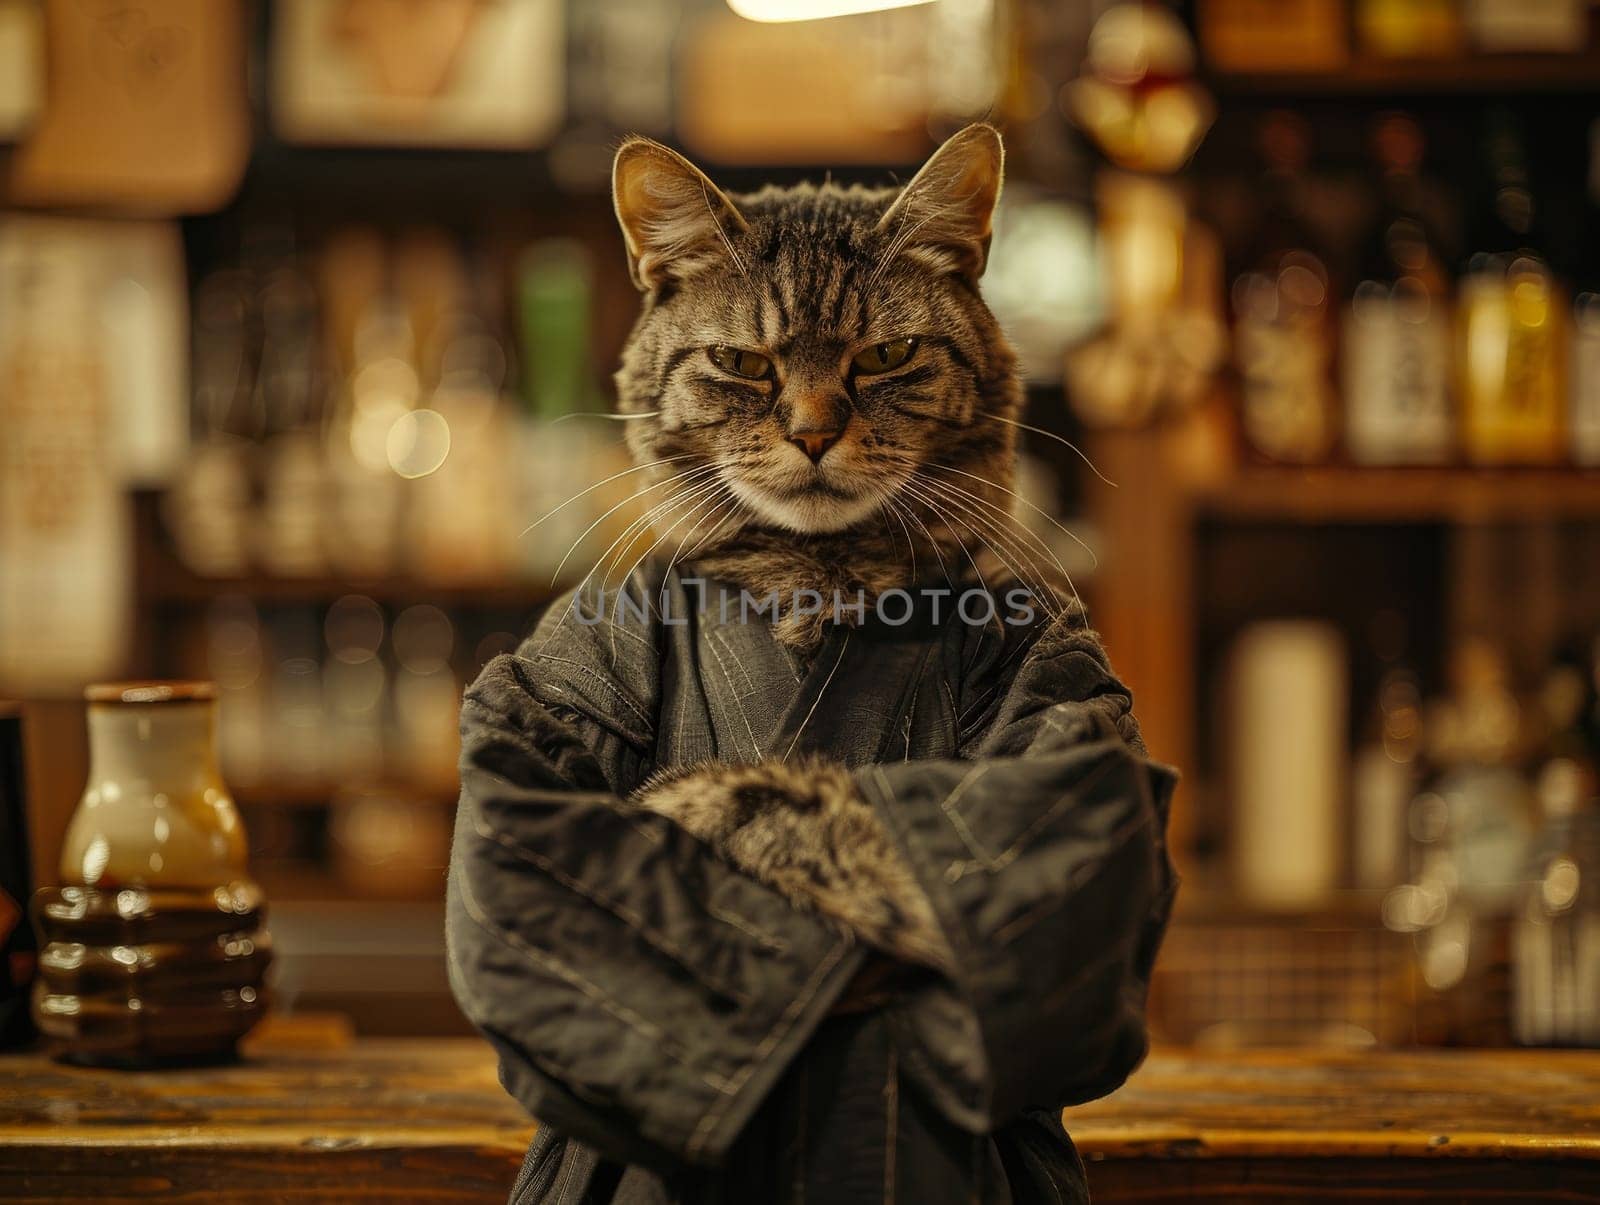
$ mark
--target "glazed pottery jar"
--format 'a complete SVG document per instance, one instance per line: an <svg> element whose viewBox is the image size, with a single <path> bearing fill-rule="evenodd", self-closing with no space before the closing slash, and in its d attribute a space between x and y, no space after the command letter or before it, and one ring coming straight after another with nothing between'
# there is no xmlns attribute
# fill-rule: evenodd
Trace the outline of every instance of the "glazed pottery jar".
<svg viewBox="0 0 1600 1205"><path fill-rule="evenodd" d="M215 689L208 683L144 683L91 686L87 691L90 758L88 782L67 831L60 864L62 883L107 888L127 885L208 889L246 875L246 846L244 832L232 798L220 776L215 743Z"/></svg>
<svg viewBox="0 0 1600 1205"><path fill-rule="evenodd" d="M55 1041L62 1056L78 1061L134 1065L227 1058L265 1009L264 971L271 955L260 889L248 878L245 835L231 795L219 775L216 752L216 689L209 683L147 682L92 686L87 690L90 749L89 780L68 828L60 865L62 886L37 892L33 907L42 942L33 1011L40 1030Z"/></svg>

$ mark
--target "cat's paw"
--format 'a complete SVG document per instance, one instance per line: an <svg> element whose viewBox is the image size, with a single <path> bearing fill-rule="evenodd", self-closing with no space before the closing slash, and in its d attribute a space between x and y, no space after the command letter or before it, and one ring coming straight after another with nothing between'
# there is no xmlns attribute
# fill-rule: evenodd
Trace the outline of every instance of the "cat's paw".
<svg viewBox="0 0 1600 1205"><path fill-rule="evenodd" d="M742 765L709 763L656 775L633 798L638 805L667 816L704 841L747 874L780 892L798 907L822 913L846 926L861 940L901 959L949 971L954 960L928 899L869 804L862 799L849 772L834 763L809 758L790 763L776 761Z"/></svg>

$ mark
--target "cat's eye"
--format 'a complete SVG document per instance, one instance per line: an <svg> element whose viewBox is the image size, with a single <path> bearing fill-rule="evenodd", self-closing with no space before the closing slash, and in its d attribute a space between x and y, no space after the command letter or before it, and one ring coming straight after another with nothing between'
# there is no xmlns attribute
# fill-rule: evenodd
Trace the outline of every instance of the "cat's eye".
<svg viewBox="0 0 1600 1205"><path fill-rule="evenodd" d="M877 344L859 353L853 360L853 366L858 373L865 375L881 374L902 366L909 360L916 347L915 339L903 338Z"/></svg>
<svg viewBox="0 0 1600 1205"><path fill-rule="evenodd" d="M718 368L735 376L748 379L759 379L765 377L771 369L771 359L752 351L723 345L715 345L708 349L708 356Z"/></svg>

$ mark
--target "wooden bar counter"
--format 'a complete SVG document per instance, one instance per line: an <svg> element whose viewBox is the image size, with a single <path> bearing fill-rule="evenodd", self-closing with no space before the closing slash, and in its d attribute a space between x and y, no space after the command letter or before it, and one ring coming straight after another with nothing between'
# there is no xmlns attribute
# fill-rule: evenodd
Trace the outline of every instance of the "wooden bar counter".
<svg viewBox="0 0 1600 1205"><path fill-rule="evenodd" d="M471 1039L349 1040L333 1025L279 1021L263 1027L240 1065L198 1070L129 1073L67 1067L35 1054L0 1056L0 1201L503 1202L533 1127L499 1088L489 1049ZM1158 1051L1121 1091L1104 1101L1068 1111L1068 1124L1086 1160L1095 1202L1600 1201L1600 1053L1496 1051L1349 1053L1269 1052L1216 1054Z"/></svg>

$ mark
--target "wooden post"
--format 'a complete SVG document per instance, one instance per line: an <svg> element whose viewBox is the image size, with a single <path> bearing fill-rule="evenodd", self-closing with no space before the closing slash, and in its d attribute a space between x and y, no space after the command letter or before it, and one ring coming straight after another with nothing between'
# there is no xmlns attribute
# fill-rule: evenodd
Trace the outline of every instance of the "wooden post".
<svg viewBox="0 0 1600 1205"><path fill-rule="evenodd" d="M1193 557L1191 492L1176 448L1177 430L1165 427L1103 431L1094 434L1090 447L1093 460L1115 487L1090 477L1089 508L1103 534L1091 619L1103 638L1117 673L1134 692L1137 713L1151 756L1187 771L1194 765L1195 727ZM1181 783L1173 805L1169 836L1173 857L1182 871L1192 860L1195 825L1190 791Z"/></svg>

